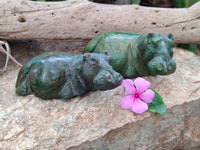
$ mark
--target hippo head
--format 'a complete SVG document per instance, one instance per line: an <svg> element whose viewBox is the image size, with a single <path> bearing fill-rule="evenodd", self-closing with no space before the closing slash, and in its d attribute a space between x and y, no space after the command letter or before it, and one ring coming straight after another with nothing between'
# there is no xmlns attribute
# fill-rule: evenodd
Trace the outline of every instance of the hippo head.
<svg viewBox="0 0 200 150"><path fill-rule="evenodd" d="M92 89L90 90L101 90L101 91L105 90L112 89L120 85L123 78L120 74L113 70L112 66L109 64L111 57L106 54L108 53L97 54L99 53L85 53L83 56L83 62L84 60L83 67L83 77Z"/></svg>
<svg viewBox="0 0 200 150"><path fill-rule="evenodd" d="M173 35L171 34L169 34L166 36L159 34L149 33L145 38L144 42L143 43L143 60L146 65L147 63L149 75L150 74L153 75L166 75L175 72L176 67L176 63L172 59L173 54L172 47L174 44Z"/></svg>

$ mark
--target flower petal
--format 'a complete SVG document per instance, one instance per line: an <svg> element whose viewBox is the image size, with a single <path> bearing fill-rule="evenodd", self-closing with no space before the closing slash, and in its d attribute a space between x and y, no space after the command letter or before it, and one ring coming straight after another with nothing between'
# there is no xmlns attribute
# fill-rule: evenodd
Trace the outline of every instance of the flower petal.
<svg viewBox="0 0 200 150"><path fill-rule="evenodd" d="M133 84L133 81L130 79L127 79L123 80L121 85L124 86L125 90L125 94L124 92L125 95L132 94L135 92L135 88Z"/></svg>
<svg viewBox="0 0 200 150"><path fill-rule="evenodd" d="M134 100L132 95L128 95L130 96L126 96L122 98L121 97L120 103L122 108L125 109L131 109L133 105L133 102Z"/></svg>
<svg viewBox="0 0 200 150"><path fill-rule="evenodd" d="M144 102L142 101L138 98L136 99L135 100L132 107L132 111L138 114L141 114L148 110L148 105Z"/></svg>
<svg viewBox="0 0 200 150"><path fill-rule="evenodd" d="M155 94L151 89L149 89L144 92L145 93L140 94L140 99L144 100L146 103L151 103L153 98L154 98Z"/></svg>
<svg viewBox="0 0 200 150"><path fill-rule="evenodd" d="M148 89L150 86L151 85L150 82L149 82L146 80L140 77L139 77L135 79L134 82L134 83L136 87L137 92L141 93Z"/></svg>

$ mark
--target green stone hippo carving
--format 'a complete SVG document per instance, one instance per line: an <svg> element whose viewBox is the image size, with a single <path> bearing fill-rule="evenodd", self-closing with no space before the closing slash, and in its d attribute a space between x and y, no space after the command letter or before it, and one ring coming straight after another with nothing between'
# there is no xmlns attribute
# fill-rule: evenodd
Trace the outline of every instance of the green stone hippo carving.
<svg viewBox="0 0 200 150"><path fill-rule="evenodd" d="M45 53L33 58L24 64L19 73L16 84L16 94L24 96L32 93L36 96L44 99L61 98L66 99L71 97L84 95L86 92L98 90L106 90L114 88L121 84L123 78L120 74L113 70L112 66L109 65L110 57L106 54L95 54L87 53L83 55L68 55L67 53L57 52L51 53Z"/></svg>
<svg viewBox="0 0 200 150"><path fill-rule="evenodd" d="M173 54L172 47L174 44L172 33L165 37L164 35L151 33L147 34L136 34L132 33L114 32L106 32L101 34L100 34L95 37L88 43L84 49L84 53L101 53L105 51L112 57L111 63L110 63L114 70L120 73L124 77L133 77L153 75L166 75L170 74L174 72L176 68L176 63L172 59Z"/></svg>

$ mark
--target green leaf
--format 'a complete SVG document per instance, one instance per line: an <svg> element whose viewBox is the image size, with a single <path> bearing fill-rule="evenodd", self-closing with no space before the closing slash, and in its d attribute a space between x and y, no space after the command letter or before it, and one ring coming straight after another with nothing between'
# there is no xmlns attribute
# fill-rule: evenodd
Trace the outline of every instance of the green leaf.
<svg viewBox="0 0 200 150"><path fill-rule="evenodd" d="M150 103L148 103L148 111L155 113L157 113L161 115L161 116L165 114L166 110L166 105L163 100L162 98L154 89L150 88L151 89L154 91L155 95L155 97L154 97L152 102Z"/></svg>
<svg viewBox="0 0 200 150"><path fill-rule="evenodd" d="M56 1L66 1L64 0L46 0L47 2Z"/></svg>
<svg viewBox="0 0 200 150"><path fill-rule="evenodd" d="M142 0L131 0L131 4L138 4L139 5L141 1Z"/></svg>
<svg viewBox="0 0 200 150"><path fill-rule="evenodd" d="M174 7L177 8L186 8L191 6L196 3L200 1L200 0L173 0Z"/></svg>
<svg viewBox="0 0 200 150"><path fill-rule="evenodd" d="M196 54L197 54L197 45L195 44L177 44L177 47L180 48L188 50Z"/></svg>

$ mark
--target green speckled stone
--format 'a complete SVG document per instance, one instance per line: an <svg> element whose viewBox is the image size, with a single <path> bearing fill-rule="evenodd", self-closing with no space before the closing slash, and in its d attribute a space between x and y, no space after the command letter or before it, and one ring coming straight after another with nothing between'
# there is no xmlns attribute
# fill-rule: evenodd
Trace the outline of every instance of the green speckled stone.
<svg viewBox="0 0 200 150"><path fill-rule="evenodd" d="M51 53L45 53L33 58L24 64L19 73L16 84L16 93L19 95L27 95L32 93L36 96L44 99L61 98L70 98L76 96L84 95L86 92L98 90L106 90L114 88L118 86L121 82L123 78L120 74L113 70L109 63L111 57L106 54L93 54L87 53L83 55L68 55L67 53L59 52L53 52Z"/></svg>
<svg viewBox="0 0 200 150"><path fill-rule="evenodd" d="M176 64L172 58L173 54L172 47L174 44L172 33L165 37L164 35L151 33L147 34L139 34L119 32L106 32L101 34L100 34L95 37L88 43L84 49L84 53L101 53L105 51L112 57L111 63L110 63L114 70L115 70L121 74L125 77L133 77L153 75L166 75L170 74L174 72L176 68Z"/></svg>

